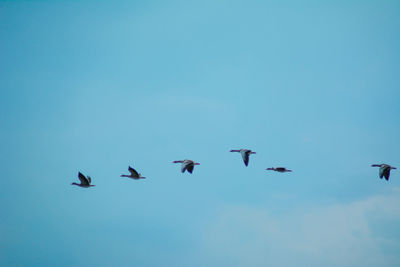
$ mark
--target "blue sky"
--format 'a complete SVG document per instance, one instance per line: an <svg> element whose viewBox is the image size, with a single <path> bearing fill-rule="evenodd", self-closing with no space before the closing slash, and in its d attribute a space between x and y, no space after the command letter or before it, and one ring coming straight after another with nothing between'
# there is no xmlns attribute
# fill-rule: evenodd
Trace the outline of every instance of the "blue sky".
<svg viewBox="0 0 400 267"><path fill-rule="evenodd" d="M400 266L400 189L399 170L392 171L390 182L378 179L378 169L369 167L374 163L386 163L399 167L400 63L400 4L395 1L205 1L0 1L0 129L2 178L0 182L0 266ZM201 162L192 175L180 173L180 167L170 162L186 158ZM78 171L91 176L96 187L84 189L69 185L77 180ZM246 169L239 155L228 150L248 147L256 152ZM135 181L118 177L127 170L129 164L146 176L146 180ZM286 166L294 173L283 174L267 172L265 167Z"/></svg>

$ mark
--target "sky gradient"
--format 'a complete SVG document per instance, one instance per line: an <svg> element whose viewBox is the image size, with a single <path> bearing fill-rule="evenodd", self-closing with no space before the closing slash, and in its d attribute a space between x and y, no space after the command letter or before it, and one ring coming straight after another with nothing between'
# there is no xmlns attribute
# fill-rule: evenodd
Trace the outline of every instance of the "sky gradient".
<svg viewBox="0 0 400 267"><path fill-rule="evenodd" d="M387 163L399 168L400 134L400 3L396 1L217 1L0 1L0 130L2 178L0 182L0 266L345 266L400 266L400 170L393 170L389 182L378 179L378 169L369 167L375 163ZM180 166L170 162L186 158L199 162L192 175L180 173ZM77 180L78 171L91 176L96 187L85 189L69 185ZM257 151L246 168L238 153L229 153L230 149L248 148ZM129 164L148 179L135 181L119 176L126 172ZM293 173L266 172L265 167L287 166Z"/></svg>

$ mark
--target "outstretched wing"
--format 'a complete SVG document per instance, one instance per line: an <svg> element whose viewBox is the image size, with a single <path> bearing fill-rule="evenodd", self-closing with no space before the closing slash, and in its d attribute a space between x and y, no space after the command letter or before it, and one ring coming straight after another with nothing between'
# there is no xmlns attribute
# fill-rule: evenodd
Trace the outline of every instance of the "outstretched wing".
<svg viewBox="0 0 400 267"><path fill-rule="evenodd" d="M78 173L78 177L82 185L89 185L90 181L80 172ZM90 180L90 177L89 178Z"/></svg>
<svg viewBox="0 0 400 267"><path fill-rule="evenodd" d="M181 172L184 173L186 171L187 167L187 166L188 165L182 164L181 168Z"/></svg>
<svg viewBox="0 0 400 267"><path fill-rule="evenodd" d="M184 160L182 163L181 169L182 173L187 170L191 173L193 170L194 162L190 160ZM191 172L190 170L191 167Z"/></svg>
<svg viewBox="0 0 400 267"><path fill-rule="evenodd" d="M381 167L379 171L379 175L382 180L383 176L386 180L389 180L390 172L390 167L388 167L384 166L386 167Z"/></svg>
<svg viewBox="0 0 400 267"><path fill-rule="evenodd" d="M187 166L187 169L189 173L192 173L194 168L194 166L195 165L191 164Z"/></svg>
<svg viewBox="0 0 400 267"><path fill-rule="evenodd" d="M139 177L139 174L136 170L129 166L128 171L129 169L129 171L133 177Z"/></svg>
<svg viewBox="0 0 400 267"><path fill-rule="evenodd" d="M250 151L246 150L243 150L240 152L241 154L245 165L248 166L249 161L249 157Z"/></svg>

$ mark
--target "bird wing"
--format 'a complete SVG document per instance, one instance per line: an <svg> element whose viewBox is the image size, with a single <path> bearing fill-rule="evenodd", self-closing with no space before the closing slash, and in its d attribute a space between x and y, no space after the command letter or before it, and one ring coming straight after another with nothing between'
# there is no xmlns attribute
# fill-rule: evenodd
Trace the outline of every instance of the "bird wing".
<svg viewBox="0 0 400 267"><path fill-rule="evenodd" d="M78 177L82 185L89 185L89 181L88 180L83 174L79 172L78 175Z"/></svg>
<svg viewBox="0 0 400 267"><path fill-rule="evenodd" d="M182 163L181 169L182 173L186 171L192 164L193 166L193 162L189 160L184 160Z"/></svg>
<svg viewBox="0 0 400 267"><path fill-rule="evenodd" d="M249 155L250 151L246 150L242 150L241 153L243 160L246 166L248 166L249 159Z"/></svg>
<svg viewBox="0 0 400 267"><path fill-rule="evenodd" d="M379 173L380 178L386 177L384 178L387 180L389 180L390 172L390 167L384 166L380 168Z"/></svg>
<svg viewBox="0 0 400 267"><path fill-rule="evenodd" d="M194 166L193 164L189 165L187 167L188 172L191 173L193 172Z"/></svg>
<svg viewBox="0 0 400 267"><path fill-rule="evenodd" d="M131 167L129 165L128 171L129 169L129 171L133 177L139 177L139 175L137 171Z"/></svg>
<svg viewBox="0 0 400 267"><path fill-rule="evenodd" d="M385 166L381 166L379 170L379 177L382 179L384 176L386 180L388 180L390 171L390 168L388 168ZM388 172L389 170L389 174Z"/></svg>
<svg viewBox="0 0 400 267"><path fill-rule="evenodd" d="M181 168L181 172L184 173L185 172L187 168L187 164L182 163Z"/></svg>

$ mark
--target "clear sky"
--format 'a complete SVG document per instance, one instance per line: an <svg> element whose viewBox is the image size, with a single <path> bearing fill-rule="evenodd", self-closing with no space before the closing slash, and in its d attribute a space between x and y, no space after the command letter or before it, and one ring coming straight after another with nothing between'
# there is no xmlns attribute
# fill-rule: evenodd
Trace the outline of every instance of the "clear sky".
<svg viewBox="0 0 400 267"><path fill-rule="evenodd" d="M400 168L400 1L215 1L0 1L0 157L2 173L0 181L0 266L352 266L400 266L400 170L393 170L390 182L378 179L378 169L369 167L374 163L387 163ZM201 162L192 175L180 172L180 166L170 162L186 158ZM78 170L91 177L96 187L86 189L69 185L77 181ZM257 151L246 168L238 153L229 153L230 149L248 148ZM148 178L139 182L119 176L126 172L129 164ZM265 167L284 166L292 169L293 173L266 172Z"/></svg>

